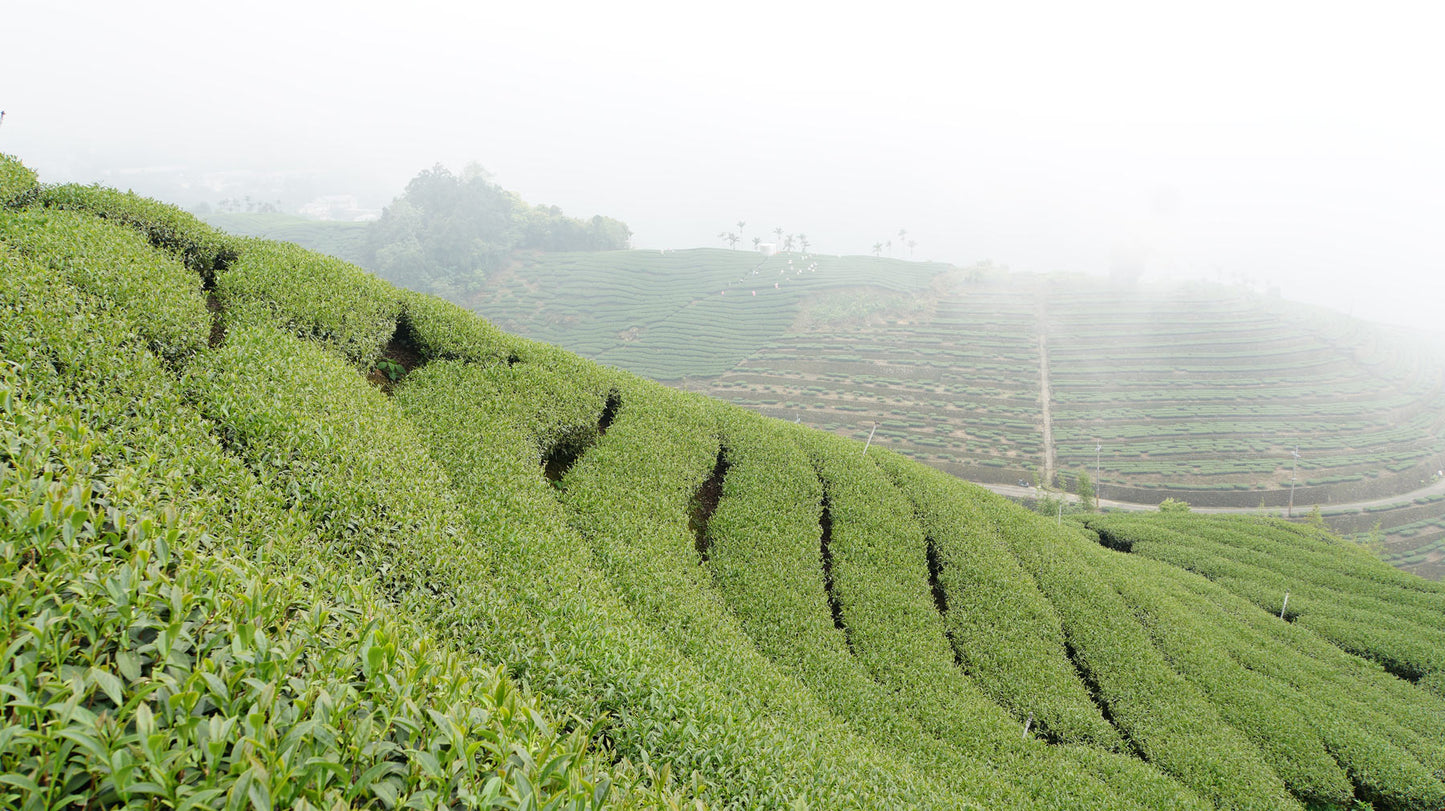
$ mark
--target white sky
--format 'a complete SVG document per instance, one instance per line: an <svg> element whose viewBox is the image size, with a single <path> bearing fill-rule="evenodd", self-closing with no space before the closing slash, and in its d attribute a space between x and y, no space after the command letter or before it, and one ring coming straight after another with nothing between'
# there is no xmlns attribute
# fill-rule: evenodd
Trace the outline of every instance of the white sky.
<svg viewBox="0 0 1445 811"><path fill-rule="evenodd" d="M1148 276L1245 277L1282 286L1285 296L1323 303L1366 317L1438 329L1445 300L1445 124L1443 12L1429 3L878 3L534 3L132 2L12 1L0 21L0 151L19 155L48 181L97 180L144 189L145 175L114 175L115 170L148 166L317 172L337 179L335 192L381 189L393 195L421 168L478 161L530 202L557 204L572 215L608 214L628 221L643 247L721 245L715 234L747 220L746 239L777 228L806 233L818 251L864 253L906 227L921 257L967 264L987 258L1020 270L1107 272L1115 256L1142 257Z"/></svg>

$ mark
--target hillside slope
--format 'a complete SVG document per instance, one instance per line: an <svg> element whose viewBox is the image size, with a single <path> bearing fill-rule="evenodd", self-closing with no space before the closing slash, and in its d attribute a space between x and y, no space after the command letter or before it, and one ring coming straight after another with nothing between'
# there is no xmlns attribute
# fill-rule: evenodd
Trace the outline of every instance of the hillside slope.
<svg viewBox="0 0 1445 811"><path fill-rule="evenodd" d="M875 430L874 442L974 481L1012 485L1022 479L1067 484L1086 472L1111 500L1152 505L1170 497L1207 507L1280 510L1397 497L1395 508L1327 516L1340 531L1363 533L1380 520L1389 556L1425 574L1445 571L1445 496L1419 502L1445 465L1445 363L1417 340L1331 312L1214 284L1122 286L1066 274L1039 276L882 259L701 249L687 251L525 255L466 301L467 305L510 331L555 343L601 362L737 403L768 415L863 439Z"/></svg>
<svg viewBox="0 0 1445 811"><path fill-rule="evenodd" d="M980 489L892 453L674 390L507 333L443 301L398 290L347 264L286 245L223 235L162 204L95 187L40 187L16 161L0 160L0 437L4 443L0 576L5 601L0 806L173 806L657 807L696 801L719 807L1297 808L1302 806L1434 809L1445 803L1444 587L1390 571L1329 536L1302 537L1299 551L1268 563L1220 549L1289 548L1288 528L1261 521L1085 528L1042 520ZM1280 618L1268 600L1280 576L1305 602ZM1404 635L1365 633L1386 619L1410 623ZM1164 541L1118 542L1131 531L1173 533Z"/></svg>

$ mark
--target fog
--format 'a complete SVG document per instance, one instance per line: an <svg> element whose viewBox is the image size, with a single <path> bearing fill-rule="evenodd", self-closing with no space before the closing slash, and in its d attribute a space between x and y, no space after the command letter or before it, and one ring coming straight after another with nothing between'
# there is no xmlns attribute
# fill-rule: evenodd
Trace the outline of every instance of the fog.
<svg viewBox="0 0 1445 811"><path fill-rule="evenodd" d="M630 223L637 247L723 246L716 234L746 220L745 245L781 226L827 253L866 253L906 229L916 257L966 264L988 259L1016 270L1106 273L1117 267L1142 268L1146 279L1178 277L1244 282L1376 320L1440 330L1445 119L1437 85L1445 64L1424 4L1339 10L1310 3L1209 3L1184 12L1167 4L911 4L765 4L338 3L22 2L8 7L0 47L0 151L17 155L49 181L98 181L191 204L249 185L358 196L364 205L383 206L417 172L439 162L458 170L474 160L530 202L560 205L571 216L605 213Z"/></svg>

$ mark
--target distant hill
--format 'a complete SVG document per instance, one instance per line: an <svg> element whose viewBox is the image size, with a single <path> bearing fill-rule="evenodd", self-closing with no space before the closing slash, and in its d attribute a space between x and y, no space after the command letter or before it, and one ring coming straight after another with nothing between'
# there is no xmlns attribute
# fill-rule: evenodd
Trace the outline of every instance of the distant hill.
<svg viewBox="0 0 1445 811"><path fill-rule="evenodd" d="M441 299L396 288L349 264L284 243L226 235L167 205L100 187L44 186L18 161L0 156L0 483L1 807L621 808L1436 809L1445 802L1445 587L1393 569L1326 530L1269 519L1183 513L1046 518L902 455L663 385L514 334ZM850 318L872 305L849 297L822 310Z"/></svg>

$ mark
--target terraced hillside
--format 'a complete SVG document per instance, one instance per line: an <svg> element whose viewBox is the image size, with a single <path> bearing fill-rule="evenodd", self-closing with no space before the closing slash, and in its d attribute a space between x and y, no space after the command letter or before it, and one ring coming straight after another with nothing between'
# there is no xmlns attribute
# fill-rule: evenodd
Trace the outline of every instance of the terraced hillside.
<svg viewBox="0 0 1445 811"><path fill-rule="evenodd" d="M502 331L451 304L392 288L350 265L283 244L226 236L158 203L95 187L41 187L16 161L0 160L0 589L5 660L0 667L0 807L682 807L1332 808L1431 809L1445 804L1445 587L1396 572L1336 537L1260 520L1057 524L903 456L663 386ZM1281 587L1296 595L1275 612Z"/></svg>
<svg viewBox="0 0 1445 811"><path fill-rule="evenodd" d="M1340 531L1364 533L1380 520L1391 560L1437 577L1445 567L1445 502L1434 489L1445 455L1445 363L1415 340L1340 315L1218 285L1122 288L1079 276L1033 276L853 257L811 257L700 249L693 251L530 256L469 304L508 329L558 343L595 359L743 405L768 415L846 435L873 441L970 480L1002 484L1096 473L1105 498L1152 505L1170 496L1204 506L1250 509L1355 503L1400 496L1399 503L1326 511Z"/></svg>

